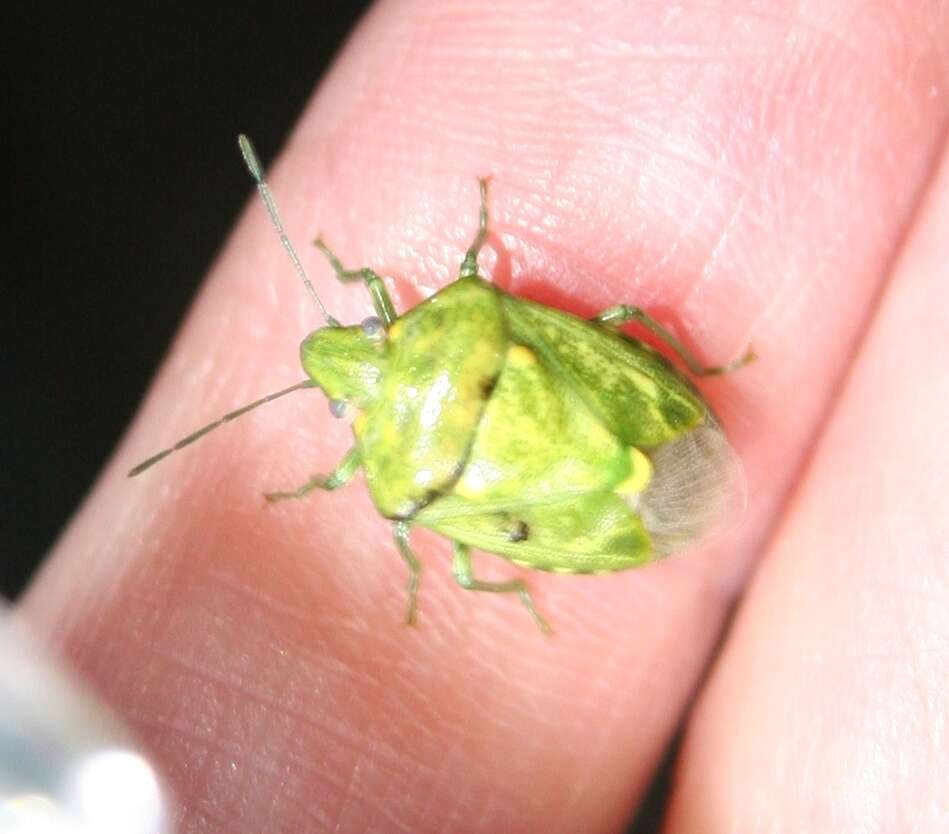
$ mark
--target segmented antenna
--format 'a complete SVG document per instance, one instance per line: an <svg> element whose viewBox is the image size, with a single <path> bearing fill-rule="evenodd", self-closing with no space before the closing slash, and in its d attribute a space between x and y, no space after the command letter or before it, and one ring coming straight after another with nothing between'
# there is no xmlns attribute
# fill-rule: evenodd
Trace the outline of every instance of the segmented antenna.
<svg viewBox="0 0 949 834"><path fill-rule="evenodd" d="M272 223L279 235L281 243L288 254L297 273L315 302L328 325L337 327L341 324L330 315L311 282L284 228L274 200L264 176L264 172L252 143L246 135L239 134L238 143L245 163L256 184L257 189L264 203Z"/></svg>
<svg viewBox="0 0 949 834"><path fill-rule="evenodd" d="M227 414L215 421L193 432L173 445L161 451L135 466L128 473L128 477L134 477L146 470L174 452L193 443L214 429L241 416L251 410L293 392L303 389L317 387L315 382L308 379L280 391L270 394L251 403L245 405Z"/></svg>

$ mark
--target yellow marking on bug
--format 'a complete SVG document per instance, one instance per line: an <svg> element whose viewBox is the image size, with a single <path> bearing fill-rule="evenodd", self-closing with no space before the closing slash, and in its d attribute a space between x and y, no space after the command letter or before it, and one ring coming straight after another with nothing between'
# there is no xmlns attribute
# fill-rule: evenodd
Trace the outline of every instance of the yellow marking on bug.
<svg viewBox="0 0 949 834"><path fill-rule="evenodd" d="M521 345L514 345L509 348L507 355L507 361L515 368L526 368L536 364L537 360L533 352L528 347Z"/></svg>
<svg viewBox="0 0 949 834"><path fill-rule="evenodd" d="M388 338L390 342L394 342L400 339L404 330L404 326L402 321L400 318L391 325L388 331Z"/></svg>
<svg viewBox="0 0 949 834"><path fill-rule="evenodd" d="M644 491L651 481L653 473L653 466L651 461L639 448L630 446L627 450L630 461L630 474L613 489L616 493L623 496L638 494Z"/></svg>
<svg viewBox="0 0 949 834"><path fill-rule="evenodd" d="M644 374L632 369L627 369L627 375L634 386L639 390L647 394L652 399L656 399L659 395L659 388L655 381Z"/></svg>
<svg viewBox="0 0 949 834"><path fill-rule="evenodd" d="M638 370L624 364L620 370L608 366L604 368L604 372L624 381L624 384L631 385L652 399L658 398L660 391L659 387L654 379ZM571 347L575 356L581 358L583 365L590 367L603 366L601 357L597 350L586 344L578 344Z"/></svg>
<svg viewBox="0 0 949 834"><path fill-rule="evenodd" d="M357 437L361 436L365 428L366 422L366 412L362 412L353 420L353 429L354 433Z"/></svg>

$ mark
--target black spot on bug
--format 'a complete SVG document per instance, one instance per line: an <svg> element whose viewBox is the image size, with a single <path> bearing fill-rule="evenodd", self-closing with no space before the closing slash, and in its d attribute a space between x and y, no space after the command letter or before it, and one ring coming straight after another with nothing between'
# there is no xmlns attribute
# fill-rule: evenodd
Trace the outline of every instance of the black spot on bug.
<svg viewBox="0 0 949 834"><path fill-rule="evenodd" d="M510 527L507 532L507 536L508 540L515 543L520 542L527 541L530 534L529 525L522 520L517 520Z"/></svg>
<svg viewBox="0 0 949 834"><path fill-rule="evenodd" d="M410 521L423 509L445 494L445 491L441 489L429 489L422 497L412 501L397 512L385 515L387 519L395 521Z"/></svg>
<svg viewBox="0 0 949 834"><path fill-rule="evenodd" d="M499 373L489 377L482 379L479 386L482 399L489 399L495 388L496 388L500 375Z"/></svg>

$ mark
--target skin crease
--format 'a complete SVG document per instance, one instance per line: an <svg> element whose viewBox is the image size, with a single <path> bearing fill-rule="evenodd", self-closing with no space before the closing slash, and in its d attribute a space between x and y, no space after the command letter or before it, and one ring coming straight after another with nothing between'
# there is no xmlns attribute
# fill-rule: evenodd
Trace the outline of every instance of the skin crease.
<svg viewBox="0 0 949 834"><path fill-rule="evenodd" d="M177 794L175 819L183 832L453 831L610 832L628 820L720 640L726 641L691 722L670 812L669 831L930 832L949 827L936 781L947 769L945 518L945 447L931 440L947 401L944 296L949 175L921 213L915 213L937 167L947 124L949 10L944 2L550 3L408 2L380 4L369 14L308 108L270 178L287 226L332 313L347 323L371 314L364 289L340 286L308 241L321 231L348 265L370 265L385 275L400 311L452 279L477 221L477 175L492 174L492 234L480 265L508 290L587 315L617 302L638 303L675 328L708 362L729 359L751 341L761 359L732 377L701 384L732 438L747 479L748 504L705 549L641 570L597 578L526 574L493 557L475 559L484 579L525 575L557 634L545 640L514 598L465 593L450 580L447 543L422 532L413 538L424 563L418 629L402 627L405 569L360 480L346 490L268 508L260 493L293 487L341 459L350 439L317 390L301 393L245 417L130 483L123 475L132 464L237 405L301 379L296 344L320 322L255 201L228 242L137 420L20 606L22 612L133 727ZM753 585L727 638L721 635L731 606L752 574Z"/></svg>
<svg viewBox="0 0 949 834"><path fill-rule="evenodd" d="M931 416L949 411L946 314L934 300L944 293L949 252L949 155L944 155L938 176L901 257L845 387L798 490L744 600L740 614L691 721L668 831L949 831L949 740L946 736L949 618L946 558L949 554L949 522L945 494L949 447L932 439ZM781 818L772 814L776 804L789 808Z"/></svg>

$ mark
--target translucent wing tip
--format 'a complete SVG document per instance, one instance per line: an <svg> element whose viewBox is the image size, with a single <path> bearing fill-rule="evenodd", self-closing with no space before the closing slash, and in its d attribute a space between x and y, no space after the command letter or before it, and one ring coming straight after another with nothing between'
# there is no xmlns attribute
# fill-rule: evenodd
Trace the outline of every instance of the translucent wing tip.
<svg viewBox="0 0 949 834"><path fill-rule="evenodd" d="M710 413L705 422L651 453L654 472L650 485L640 497L638 510L653 540L657 556L667 556L688 548L713 529L723 519L742 510L746 501L746 491L743 470L721 427Z"/></svg>

